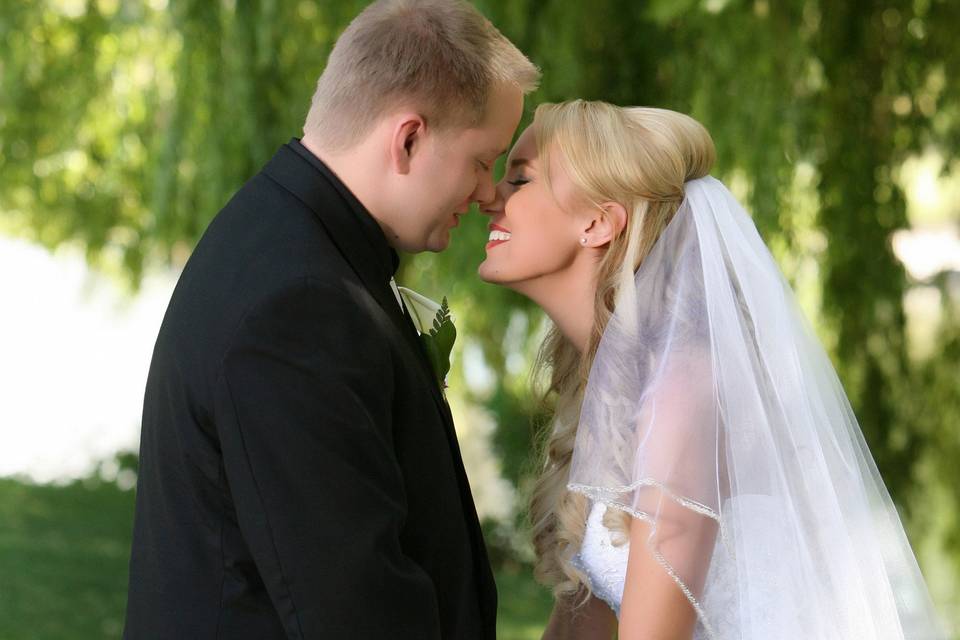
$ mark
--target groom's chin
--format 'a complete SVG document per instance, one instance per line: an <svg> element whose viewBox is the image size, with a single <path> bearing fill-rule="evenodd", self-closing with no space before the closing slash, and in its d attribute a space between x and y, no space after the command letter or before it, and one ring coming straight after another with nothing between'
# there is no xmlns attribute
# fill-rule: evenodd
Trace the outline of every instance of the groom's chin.
<svg viewBox="0 0 960 640"><path fill-rule="evenodd" d="M442 252L449 247L451 240L451 234L448 232L439 232L430 236L425 243L425 245L423 250L438 253Z"/></svg>

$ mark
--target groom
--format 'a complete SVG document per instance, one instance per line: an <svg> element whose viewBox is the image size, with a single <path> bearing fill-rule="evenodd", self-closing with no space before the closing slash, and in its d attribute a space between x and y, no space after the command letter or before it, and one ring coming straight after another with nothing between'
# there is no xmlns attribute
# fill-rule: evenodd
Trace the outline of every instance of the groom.
<svg viewBox="0 0 960 640"><path fill-rule="evenodd" d="M538 82L538 70L471 6L458 0L380 0L363 11L340 37L319 80L301 140L291 140L237 193L211 223L181 275L157 338L145 396L125 638L322 639L333 638L494 639L497 595L449 411L404 307L391 289L399 252L442 251L469 204L494 198L491 167L508 146L521 115L523 98Z"/></svg>

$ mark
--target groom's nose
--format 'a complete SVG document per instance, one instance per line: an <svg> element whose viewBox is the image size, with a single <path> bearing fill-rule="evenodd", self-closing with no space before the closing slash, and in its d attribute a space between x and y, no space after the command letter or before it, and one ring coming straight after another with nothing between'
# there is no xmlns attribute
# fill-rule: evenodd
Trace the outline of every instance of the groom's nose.
<svg viewBox="0 0 960 640"><path fill-rule="evenodd" d="M503 199L500 197L499 192L494 192L494 198L487 202L478 203L480 212L486 215L494 215L501 212L503 208Z"/></svg>
<svg viewBox="0 0 960 640"><path fill-rule="evenodd" d="M478 205L480 212L486 215L493 215L501 212L503 208L504 200L498 185L493 188L492 197L486 201L478 201Z"/></svg>
<svg viewBox="0 0 960 640"><path fill-rule="evenodd" d="M476 188L474 194L474 198L478 205L481 211L491 202L497 198L497 190L491 175L481 179Z"/></svg>

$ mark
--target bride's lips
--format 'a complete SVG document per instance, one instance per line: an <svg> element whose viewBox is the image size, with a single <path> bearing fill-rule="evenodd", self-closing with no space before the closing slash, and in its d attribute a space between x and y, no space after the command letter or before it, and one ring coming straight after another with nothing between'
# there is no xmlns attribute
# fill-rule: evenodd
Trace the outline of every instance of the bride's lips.
<svg viewBox="0 0 960 640"><path fill-rule="evenodd" d="M488 228L490 232L490 240L486 245L486 249L489 250L494 247L509 241L511 232L507 229L496 224L490 224Z"/></svg>

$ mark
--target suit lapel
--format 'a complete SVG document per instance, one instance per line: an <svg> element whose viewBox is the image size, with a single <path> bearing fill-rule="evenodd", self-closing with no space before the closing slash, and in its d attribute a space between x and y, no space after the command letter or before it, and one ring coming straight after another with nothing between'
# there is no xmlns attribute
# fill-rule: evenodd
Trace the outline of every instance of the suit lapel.
<svg viewBox="0 0 960 640"><path fill-rule="evenodd" d="M490 638L495 634L496 614L496 589L483 537L482 530L463 462L452 418L448 404L444 400L438 405L443 414L447 429L448 443L454 458L462 502L465 506L465 513L470 525L468 529L476 551L474 555L475 567L475 575L478 582L478 591L481 596L483 605L487 607L483 614L492 626L488 631ZM416 341L432 381L434 374L420 343L416 330L409 317L405 317L405 326ZM440 396L439 387L435 382L431 388L438 390L437 396Z"/></svg>

